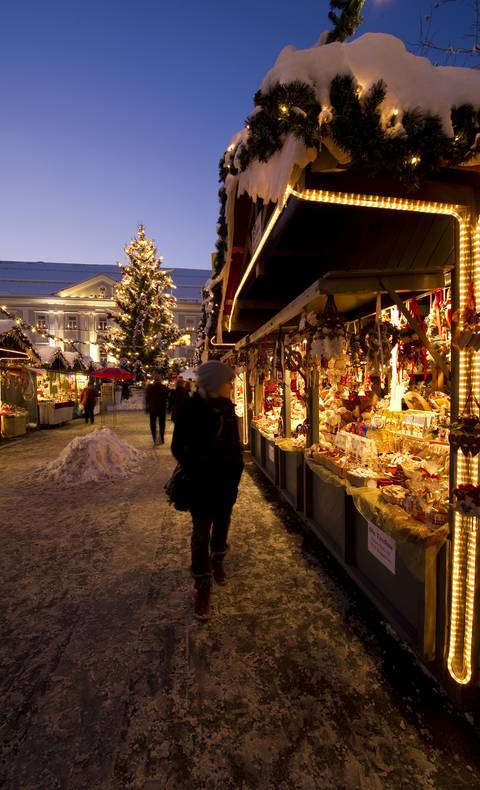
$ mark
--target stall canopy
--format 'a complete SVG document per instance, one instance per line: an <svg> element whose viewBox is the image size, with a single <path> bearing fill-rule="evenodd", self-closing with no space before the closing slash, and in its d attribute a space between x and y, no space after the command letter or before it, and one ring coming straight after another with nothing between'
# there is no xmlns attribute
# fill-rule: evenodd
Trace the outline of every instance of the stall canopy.
<svg viewBox="0 0 480 790"><path fill-rule="evenodd" d="M59 347L51 346L37 346L36 350L41 360L42 366L47 369L58 372L67 372L70 368L69 362L68 362L64 352Z"/></svg>
<svg viewBox="0 0 480 790"><path fill-rule="evenodd" d="M385 34L367 34L349 43L320 44L304 51L287 46L265 77L255 97L255 108L244 129L235 134L222 159L217 271L209 289L215 293L210 308L214 316L209 325L216 328L215 343L235 342L267 321L317 279L335 271L401 272L412 276L431 272L439 275L454 268L461 212L475 207L478 186L480 75L476 70L436 67L424 58L411 55L400 40Z"/></svg>
<svg viewBox="0 0 480 790"><path fill-rule="evenodd" d="M2 319L0 322L0 360L7 362L10 361L23 361L35 364L40 364L40 358L27 336L23 333L14 320L8 320Z"/></svg>
<svg viewBox="0 0 480 790"><path fill-rule="evenodd" d="M67 351L63 351L63 356L66 361L68 365L70 370L76 373L83 373L87 371L88 367L88 363L80 353L80 352Z"/></svg>

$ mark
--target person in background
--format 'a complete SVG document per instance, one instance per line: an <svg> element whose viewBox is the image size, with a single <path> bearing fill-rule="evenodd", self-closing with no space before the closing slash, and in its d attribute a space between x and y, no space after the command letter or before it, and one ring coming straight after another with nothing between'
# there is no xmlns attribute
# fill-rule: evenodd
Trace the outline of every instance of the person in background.
<svg viewBox="0 0 480 790"><path fill-rule="evenodd" d="M153 382L147 385L145 397L145 408L150 417L150 428L154 445L157 444L156 438L157 434L157 419L159 428L159 443L164 445L164 440L168 391L167 386L162 383L160 373L153 373Z"/></svg>
<svg viewBox="0 0 480 790"><path fill-rule="evenodd" d="M190 398L178 415L175 424L171 447L173 455L188 475L191 487L191 511L192 525L191 548L191 569L196 588L195 615L200 620L208 620L211 586L211 574L218 584L225 585L226 577L223 563L227 548L227 538L233 509L243 468L243 461L234 407L230 398L232 389L233 370L221 362L212 360L201 365L197 372L198 391Z"/></svg>
<svg viewBox="0 0 480 790"><path fill-rule="evenodd" d="M172 393L170 404L170 412L171 420L175 423L178 415L189 398L189 391L186 386L186 382L180 378L177 381L175 389Z"/></svg>
<svg viewBox="0 0 480 790"><path fill-rule="evenodd" d="M80 404L83 405L85 422L87 425L89 421L94 425L94 411L98 396L98 393L93 384L92 380L90 380L88 385L83 390L80 397Z"/></svg>

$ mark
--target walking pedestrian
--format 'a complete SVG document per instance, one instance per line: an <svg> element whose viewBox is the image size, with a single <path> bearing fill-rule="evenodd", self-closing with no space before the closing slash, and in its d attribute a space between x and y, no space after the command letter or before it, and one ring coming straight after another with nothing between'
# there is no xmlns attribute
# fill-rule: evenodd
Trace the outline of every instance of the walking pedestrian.
<svg viewBox="0 0 480 790"><path fill-rule="evenodd" d="M186 386L186 382L182 379L178 379L176 385L175 389L171 395L170 406L170 414L172 422L176 422L178 415L189 398L189 390Z"/></svg>
<svg viewBox="0 0 480 790"><path fill-rule="evenodd" d="M82 391L80 398L80 404L83 405L85 422L87 425L89 421L94 425L94 410L98 397L98 393L94 386L92 381L90 380L89 384Z"/></svg>
<svg viewBox="0 0 480 790"><path fill-rule="evenodd" d="M158 419L159 437L159 443L164 445L164 440L168 391L167 385L162 384L160 373L154 373L153 378L153 382L147 385L145 397L145 408L150 417L150 428L154 445L157 444L157 421Z"/></svg>
<svg viewBox="0 0 480 790"><path fill-rule="evenodd" d="M227 538L233 509L243 468L243 462L234 407L230 398L234 372L228 365L212 360L201 365L198 369L197 390L179 413L175 424L171 447L173 455L185 471L190 481L192 530L191 541L191 569L196 588L195 614L198 619L208 620L212 572L215 582L224 586L226 578L223 562L227 549Z"/></svg>

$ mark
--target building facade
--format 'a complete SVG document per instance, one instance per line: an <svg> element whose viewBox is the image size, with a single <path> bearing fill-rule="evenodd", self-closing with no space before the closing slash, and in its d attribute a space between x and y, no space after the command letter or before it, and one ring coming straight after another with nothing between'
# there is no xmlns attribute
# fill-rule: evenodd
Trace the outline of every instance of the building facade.
<svg viewBox="0 0 480 790"><path fill-rule="evenodd" d="M121 277L122 271L118 266L32 262L0 261L0 306L33 328L27 332L35 345L47 344L57 345L64 351L72 347L64 341L74 341L81 353L90 356L94 361L106 364L110 362L103 345L109 325L114 319L108 317L115 313L114 290ZM205 269L168 268L174 284L173 293L177 301L174 311L176 321L182 333L180 343L171 349L173 357L183 357L191 364L194 352L196 332L201 316L202 287L210 275L210 271ZM45 333L54 336L46 338Z"/></svg>

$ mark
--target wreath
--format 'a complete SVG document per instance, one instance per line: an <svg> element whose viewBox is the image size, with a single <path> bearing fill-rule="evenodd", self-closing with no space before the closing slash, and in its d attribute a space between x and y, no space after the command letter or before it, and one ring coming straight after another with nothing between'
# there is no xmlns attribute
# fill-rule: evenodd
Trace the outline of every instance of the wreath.
<svg viewBox="0 0 480 790"><path fill-rule="evenodd" d="M390 321L379 321L375 319L370 319L363 327L360 333L359 342L360 350L367 361L376 367L389 363L392 351L394 347L398 342L399 333L396 327Z"/></svg>

